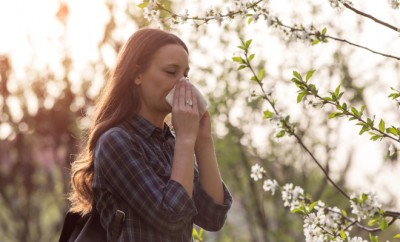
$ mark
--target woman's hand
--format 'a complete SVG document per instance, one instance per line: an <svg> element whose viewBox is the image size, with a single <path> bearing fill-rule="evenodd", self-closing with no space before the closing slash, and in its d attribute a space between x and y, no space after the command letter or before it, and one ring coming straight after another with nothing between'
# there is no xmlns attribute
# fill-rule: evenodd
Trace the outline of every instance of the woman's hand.
<svg viewBox="0 0 400 242"><path fill-rule="evenodd" d="M180 81L177 85L174 97L172 109L172 123L174 127L176 134L177 139L182 139L188 141L195 142L198 134L200 121L198 106L196 95L191 84L186 81Z"/></svg>
<svg viewBox="0 0 400 242"><path fill-rule="evenodd" d="M206 110L202 117L201 117L199 125L199 129L197 137L198 142L199 141L207 139L211 139L211 118L209 112Z"/></svg>

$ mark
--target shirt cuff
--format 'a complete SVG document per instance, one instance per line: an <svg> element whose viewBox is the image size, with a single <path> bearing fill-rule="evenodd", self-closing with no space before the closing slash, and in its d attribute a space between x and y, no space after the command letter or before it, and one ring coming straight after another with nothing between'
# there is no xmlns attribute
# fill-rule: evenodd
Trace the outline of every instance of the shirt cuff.
<svg viewBox="0 0 400 242"><path fill-rule="evenodd" d="M218 230L222 227L225 222L227 215L228 210L231 208L232 202L232 196L227 188L223 182L224 203L222 204L215 203L212 197L208 195L206 191L202 187L199 182L196 187L196 190L194 194L194 199L197 209L199 213L196 224L207 230L214 231Z"/></svg>
<svg viewBox="0 0 400 242"><path fill-rule="evenodd" d="M193 200L191 199L182 185L176 181L172 180L169 180L166 188L164 200L164 205L170 210L170 214L168 220L171 222L177 222L183 219L185 224L186 223L190 222L195 215L197 215L198 211Z"/></svg>

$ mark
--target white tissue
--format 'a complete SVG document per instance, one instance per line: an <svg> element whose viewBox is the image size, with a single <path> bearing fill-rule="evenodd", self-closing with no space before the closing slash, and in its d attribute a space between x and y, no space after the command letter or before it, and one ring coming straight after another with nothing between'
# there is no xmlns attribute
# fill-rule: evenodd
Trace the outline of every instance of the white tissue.
<svg viewBox="0 0 400 242"><path fill-rule="evenodd" d="M183 79L184 79L189 82L193 87L196 94L198 107L199 113L201 117L205 112L207 109L208 104L206 99L204 96L197 87L193 84L188 81L190 80L186 77L182 77L180 81ZM167 103L171 106L172 106L175 89L175 85L172 90L167 94L166 99Z"/></svg>

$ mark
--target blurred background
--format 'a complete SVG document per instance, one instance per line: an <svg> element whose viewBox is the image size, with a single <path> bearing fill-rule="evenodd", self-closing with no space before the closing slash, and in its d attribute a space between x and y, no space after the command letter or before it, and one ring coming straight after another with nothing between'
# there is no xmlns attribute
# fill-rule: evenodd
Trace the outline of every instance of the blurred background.
<svg viewBox="0 0 400 242"><path fill-rule="evenodd" d="M205 241L303 241L302 220L283 207L279 195L272 196L262 191L262 186L250 180L250 167L257 162L266 168L268 176L283 183L290 182L303 187L316 200L321 199L329 205L349 209L349 202L334 190L311 159L291 137L275 138L276 127L262 118L266 105L262 100L248 98L258 87L250 80L251 74L245 71L237 72L237 65L230 59L239 52L240 39L253 39L252 51L256 54L254 60L258 68L266 68L265 88L275 97L277 106L282 113L289 114L301 131L299 135L337 183L350 193L375 190L386 209L399 211L399 157L389 152L389 147L400 149L388 141L371 142L368 135L358 136L359 127L345 119L328 120L330 109L315 109L296 102L296 88L290 81L293 69L305 74L309 69L316 69L313 80L322 92L329 93L340 83L346 92L344 98L354 106L366 105L366 115L385 119L386 123L398 127L400 120L398 104L388 99L391 87L400 89L400 62L340 42L312 45L274 28L269 27L263 19L249 25L246 18L226 21L220 25L214 22L195 28L190 22L173 27L172 31L186 42L190 50L191 72L189 76L208 96L213 123L217 153L223 177L234 196L234 205L224 228L218 233L206 232ZM69 173L71 163L82 145L82 136L88 126L94 103L106 80L120 47L135 30L144 26L158 27L158 23L148 23L138 5L141 1L77 0L0 0L0 242L17 242L57 241L65 214L68 209ZM327 33L394 56L400 56L399 34L351 12L332 8L328 1L283 1L268 1L270 11L288 24L312 25L319 29L328 28ZM360 9L400 27L400 11L391 9L384 1L354 1ZM229 6L229 1L183 1L162 1L165 5L177 12L202 15L208 7ZM397 224L378 236L383 241L390 239L399 228ZM363 236L368 236L360 231L352 231Z"/></svg>

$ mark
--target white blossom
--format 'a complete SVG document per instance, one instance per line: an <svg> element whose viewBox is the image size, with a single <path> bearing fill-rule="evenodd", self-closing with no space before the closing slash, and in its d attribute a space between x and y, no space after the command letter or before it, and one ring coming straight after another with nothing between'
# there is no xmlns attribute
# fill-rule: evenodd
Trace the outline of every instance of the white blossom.
<svg viewBox="0 0 400 242"><path fill-rule="evenodd" d="M257 21L259 18L260 14L253 14L252 19L253 17L254 22L258 22Z"/></svg>
<svg viewBox="0 0 400 242"><path fill-rule="evenodd" d="M282 194L282 199L284 203L283 205L286 207L290 207L290 209L293 209L300 206L301 202L299 201L304 198L304 190L300 187L297 186L293 188L293 184L292 183L288 183L287 185L286 183L282 189L281 196Z"/></svg>
<svg viewBox="0 0 400 242"><path fill-rule="evenodd" d="M189 15L188 13L188 9L185 9L183 14L180 15L181 20L184 22L188 19Z"/></svg>
<svg viewBox="0 0 400 242"><path fill-rule="evenodd" d="M255 90L250 90L250 93L247 99L247 100L249 103L257 99L258 97L258 96Z"/></svg>
<svg viewBox="0 0 400 242"><path fill-rule="evenodd" d="M274 18L270 15L269 15L266 22L268 27L271 27L274 23Z"/></svg>
<svg viewBox="0 0 400 242"><path fill-rule="evenodd" d="M391 144L388 149L388 156L392 156L396 154L395 153L397 152L397 150L393 144Z"/></svg>
<svg viewBox="0 0 400 242"><path fill-rule="evenodd" d="M277 187L279 186L276 180L275 179L271 180L272 179L268 179L264 181L263 186L263 190L266 191L271 191L271 194L274 195Z"/></svg>
<svg viewBox="0 0 400 242"><path fill-rule="evenodd" d="M351 1L347 0L328 0L330 3L332 7L340 7L340 3L344 4L346 3L348 4L352 4Z"/></svg>
<svg viewBox="0 0 400 242"><path fill-rule="evenodd" d="M358 196L352 194L350 202L351 203L352 213L357 216L358 221L365 219L368 217L371 217L378 213L381 208L382 205L378 202L377 197L374 192L369 192L369 193ZM363 196L365 197L367 198L363 199Z"/></svg>
<svg viewBox="0 0 400 242"><path fill-rule="evenodd" d="M303 230L305 237L306 241L332 241L328 238L328 234L334 234L338 231L343 228L341 218L340 209L336 207L332 208L326 208L323 202L318 201L318 203L315 207L317 211L309 214L305 217L304 221ZM340 237L338 237L332 240L338 242L343 241ZM346 236L349 236L348 228L345 232Z"/></svg>
<svg viewBox="0 0 400 242"><path fill-rule="evenodd" d="M266 172L265 169L258 164L256 164L251 167L251 173L250 177L255 181L261 180L263 176L264 173Z"/></svg>
<svg viewBox="0 0 400 242"><path fill-rule="evenodd" d="M314 107L315 105L316 107L317 100L315 96L312 95L308 95L304 97L303 101L305 105L305 107L309 109Z"/></svg>
<svg viewBox="0 0 400 242"><path fill-rule="evenodd" d="M221 24L223 20L223 19L220 13L216 13L214 16L214 18L218 23L220 26Z"/></svg>
<svg viewBox="0 0 400 242"><path fill-rule="evenodd" d="M149 21L155 20L159 20L160 18L160 12L157 10L155 8L157 4L157 1L155 0L149 0L147 5L144 9L144 13L143 14L144 18L148 20Z"/></svg>
<svg viewBox="0 0 400 242"><path fill-rule="evenodd" d="M397 9L400 8L400 0L388 0L389 4L393 9Z"/></svg>
<svg viewBox="0 0 400 242"><path fill-rule="evenodd" d="M347 241L352 242L369 242L367 240L363 240L363 238L359 237L354 237L350 239Z"/></svg>

